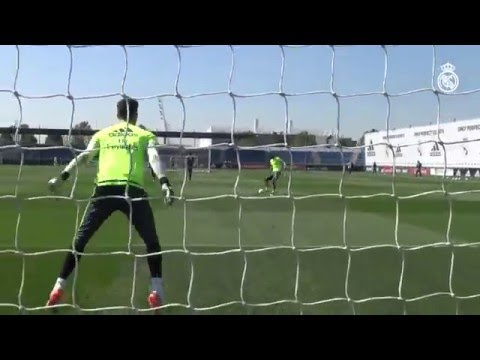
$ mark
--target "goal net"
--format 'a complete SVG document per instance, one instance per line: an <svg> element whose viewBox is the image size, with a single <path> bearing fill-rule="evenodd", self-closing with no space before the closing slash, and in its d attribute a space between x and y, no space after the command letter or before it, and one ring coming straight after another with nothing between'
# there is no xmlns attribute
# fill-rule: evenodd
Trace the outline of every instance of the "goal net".
<svg viewBox="0 0 480 360"><path fill-rule="evenodd" d="M0 91L9 96L14 124L0 120L0 211L2 223L0 238L0 273L5 274L0 285L0 313L10 314L50 312L45 304L66 254L72 251L75 234L92 191L95 163L75 170L62 192L54 196L47 191L47 181L58 173L87 143L79 136L111 124L82 125L84 118L112 117L114 105L123 95L140 100L140 115L152 99L152 111L143 117L158 115L158 101L161 105L161 119L147 127L167 130L158 139L176 138L178 145L162 143L158 148L162 162L169 172L185 172L187 156L192 156L195 177L171 176L177 202L166 208L157 182L146 181L161 246L165 300L160 310L165 314L201 313L224 314L453 314L480 313L480 290L479 281L480 243L476 237L479 193L478 182L447 181L450 164L458 146L469 145L471 154L480 137L463 135L460 140L451 139L443 130L441 107L449 94L469 96L479 90L454 91L459 82L451 68L439 70L442 63L435 46L428 47L427 85L396 91L391 88L393 74L405 74L395 61L395 46L377 46L380 57L368 77L378 76L379 90L342 90L340 83L362 73L358 68L344 66L339 52L355 47L325 46L329 60L321 65L327 75L323 85L293 89L287 86L287 77L301 78L303 73L288 74L290 57L298 56L306 70L310 58L303 52L311 46L274 46L277 68L271 64L266 72L275 69L275 89L263 91L237 89L240 46L224 46L230 61L219 92L199 80L181 87L193 77L187 57L204 46L166 46L174 57L171 70L156 74L174 90L157 89L159 81L148 73L144 81L136 79L142 68L134 62L155 57L160 47L126 46L39 47L49 59L64 57L67 64L64 78L50 77L48 83L59 82L62 90L34 89L35 80L28 77L42 60L40 56L33 57L28 46L9 47L16 65L11 84ZM153 313L147 303L149 276L146 250L130 219L114 213L91 239L68 283L66 298L54 308L61 314ZM410 118L396 124L392 114L399 105L405 118L416 111L407 103L395 103L401 99L428 93L434 101L434 119L429 130L412 130L412 141L400 135L402 126L409 127ZM239 131L240 125L249 114L242 105L274 98L277 111L271 120L273 130ZM93 90L82 81L85 68L108 66L95 74L113 74L113 60L121 56L117 87ZM57 106L56 99L69 108L67 115L42 125L43 129L28 125L32 102L42 103L42 118L55 118L49 108ZM291 127L295 101L299 109L294 120L303 116L322 129L336 128L328 136ZM417 155L433 157L437 176L414 177ZM229 133L196 135L195 130L211 121L231 123ZM285 163L274 192L269 177L271 157L280 157ZM209 110L199 115L191 110L197 100L220 96L225 102L218 106L197 106ZM358 143L341 136L353 126L366 135ZM325 114L301 112L322 107L320 97L331 103L334 110ZM376 107L380 109L382 120L372 125L368 119L372 112L355 113ZM98 48L113 52L109 57L86 59L87 53ZM129 84L146 83L141 93L130 92ZM201 71L212 78L218 75L216 65ZM462 127L463 134L480 126L480 121ZM215 111L228 108L228 118L220 120ZM190 138L213 140L206 146L200 141L187 144ZM468 160L460 166L480 168L476 162ZM362 103L358 108L348 110L349 101ZM370 107L370 96L380 101ZM256 76L249 76L247 82L256 82ZM415 53L405 57L413 61ZM176 120L180 127L172 130Z"/></svg>

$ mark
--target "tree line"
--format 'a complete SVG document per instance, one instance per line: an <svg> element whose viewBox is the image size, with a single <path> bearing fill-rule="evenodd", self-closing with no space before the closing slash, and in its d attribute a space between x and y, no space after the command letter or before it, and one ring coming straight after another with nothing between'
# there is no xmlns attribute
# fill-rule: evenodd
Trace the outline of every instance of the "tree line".
<svg viewBox="0 0 480 360"><path fill-rule="evenodd" d="M242 137L235 139L236 144L240 146L258 146L270 144L276 144L285 142L285 137L283 133L274 132L270 134L264 134L258 135L252 132L248 132L246 133L242 133ZM287 140L288 144L295 147L317 145L316 136L305 131L304 131L294 135L288 135Z"/></svg>
<svg viewBox="0 0 480 360"><path fill-rule="evenodd" d="M46 146L68 146L70 145L75 148L81 150L86 148L91 137L82 135L72 135L69 144L68 136L56 135L48 135L44 144ZM0 133L0 146L14 145L15 143L14 135L16 127L11 125L9 128L14 131ZM33 147L38 145L38 139L32 134L23 134L19 136L19 145L26 147ZM92 128L88 121L82 121L74 126L73 129L78 130L92 130ZM21 124L20 129L26 129L30 128L28 124ZM139 125L140 128L146 129L144 125Z"/></svg>
<svg viewBox="0 0 480 360"><path fill-rule="evenodd" d="M252 132L242 133L242 137L235 139L237 145L242 146L258 146L270 144L284 143L285 139L284 134L275 132L268 134L264 134L258 135ZM77 149L85 149L90 140L90 136L78 135L72 135L70 144L68 142L68 136L56 135L48 135L45 141L45 146L66 146L70 145ZM293 147L297 147L318 145L316 136L305 131L299 133L287 136L288 144ZM38 139L32 134L21 134L19 140L19 144L26 147L38 145ZM14 138L14 134L6 133L0 133L0 146L12 145L15 144ZM74 130L93 130L88 121L82 121L74 126ZM339 141L342 146L355 146L356 142L348 138L341 138ZM19 128L29 128L29 124L22 124ZM144 125L139 125L141 128L146 129ZM12 125L10 129L16 129Z"/></svg>
<svg viewBox="0 0 480 360"><path fill-rule="evenodd" d="M235 139L238 146L258 146L272 144L285 143L285 137L283 133L278 133L274 132L271 134L265 134L257 135L252 132L247 132L246 134L242 134L242 138ZM307 131L303 131L296 134L288 135L287 138L287 142L289 146L296 147L312 146L316 145L329 144L334 145L334 137L330 136L326 138L326 142L318 143L316 135L308 133ZM339 145L346 147L353 147L357 145L356 141L350 138L341 137L339 140Z"/></svg>
<svg viewBox="0 0 480 360"><path fill-rule="evenodd" d="M69 146L68 136L56 135L48 135L45 141L45 146ZM78 149L85 149L91 137L80 135L73 135L69 144ZM23 134L19 136L19 145L27 147L32 147L38 145L38 139L32 134ZM14 131L11 133L0 133L0 146L12 145L15 144ZM74 129L79 130L92 130L91 125L86 121L82 121L74 126ZM21 124L19 128L30 128L28 124ZM11 126L10 129L14 130L16 126Z"/></svg>

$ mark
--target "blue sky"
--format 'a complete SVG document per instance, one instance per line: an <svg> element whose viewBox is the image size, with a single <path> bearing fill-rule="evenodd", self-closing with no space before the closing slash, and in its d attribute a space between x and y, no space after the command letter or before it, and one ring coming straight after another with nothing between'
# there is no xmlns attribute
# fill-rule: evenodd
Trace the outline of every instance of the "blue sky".
<svg viewBox="0 0 480 360"><path fill-rule="evenodd" d="M288 113L294 128L322 132L337 128L337 103L330 93L332 50L327 46L311 46L296 48L284 48L285 60L283 86L285 93L299 93L325 90L324 94L288 97ZM120 93L125 72L125 52L121 46L93 46L72 49L73 58L70 91L75 98L74 123L87 120L95 128L104 127L115 122L115 104L119 97L95 98L100 95ZM153 97L140 103L140 122L152 129L163 130L155 95L174 94L179 62L177 49L173 46L126 47L128 64L124 93L133 97ZM67 93L71 54L66 46L19 46L20 64L16 88L21 95L35 97ZM230 46L181 47L181 67L178 89L181 96L227 91L231 67L232 55ZM381 91L384 78L385 55L381 46L347 46L335 48L334 90L342 95ZM245 95L279 91L282 54L280 46L234 46L235 67L231 87L234 94ZM431 87L433 55L432 46L397 46L388 48L387 92L393 94ZM358 138L367 128L385 129L388 101L381 94L340 99L340 130L343 135ZM230 129L234 112L232 100L227 94L185 98L185 131L204 131L211 126ZM274 95L236 98L236 126L240 129L253 128L254 119L259 118L261 130L284 130L286 108L284 98ZM448 61L455 65L460 81L457 93L480 88L480 46L436 46L435 86L441 65ZM391 128L435 123L437 118L437 100L432 91L390 98ZM72 116L72 103L64 97L55 98L29 99L21 97L22 121L33 127L69 128ZM480 92L467 95L441 96L440 121L480 117ZM0 46L0 90L13 90L17 63L17 50L15 46ZM8 92L0 92L0 126L10 126L19 118L20 108L14 96ZM164 104L167 120L172 130L181 130L184 116L180 99L173 97L164 97Z"/></svg>

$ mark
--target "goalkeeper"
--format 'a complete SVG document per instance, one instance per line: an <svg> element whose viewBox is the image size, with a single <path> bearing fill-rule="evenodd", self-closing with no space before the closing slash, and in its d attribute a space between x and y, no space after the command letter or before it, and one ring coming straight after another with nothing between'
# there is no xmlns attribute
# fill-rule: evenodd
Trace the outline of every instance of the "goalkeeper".
<svg viewBox="0 0 480 360"><path fill-rule="evenodd" d="M265 186L264 191L268 191L271 182L272 188L271 194L273 195L276 191L276 188L277 182L281 175L282 171L286 166L286 164L283 159L282 159L278 156L271 156L270 159L270 166L272 171L271 175L265 178Z"/></svg>
<svg viewBox="0 0 480 360"><path fill-rule="evenodd" d="M59 303L63 295L67 280L70 276L91 238L112 213L120 211L126 215L128 219L132 218L132 223L146 245L147 253L153 255L147 256L151 279L151 289L147 300L151 309L161 306L164 299L162 273L162 257L159 253L161 249L157 235L153 213L148 200L135 201L127 202L125 196L131 199L140 199L148 196L144 189L144 157L147 152L149 162L158 179L165 196L165 201L169 206L173 201L173 192L168 179L163 172L156 147L157 140L154 134L135 125L138 117L138 101L131 99L122 99L117 104L117 118L121 121L96 133L92 138L85 152L73 159L63 171L60 176L49 181L49 189L55 193L69 177L76 166L88 163L95 155L99 155L98 169L95 189L84 215L74 243L74 252L68 253L60 273L47 302L47 306L52 306Z"/></svg>

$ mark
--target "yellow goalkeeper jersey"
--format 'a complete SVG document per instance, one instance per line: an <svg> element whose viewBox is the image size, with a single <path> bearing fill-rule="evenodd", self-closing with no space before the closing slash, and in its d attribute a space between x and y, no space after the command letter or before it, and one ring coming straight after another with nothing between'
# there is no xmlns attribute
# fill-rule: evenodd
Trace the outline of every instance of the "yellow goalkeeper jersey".
<svg viewBox="0 0 480 360"><path fill-rule="evenodd" d="M156 136L151 132L127 123L121 121L121 123L108 127L96 133L91 140L94 144L94 148L99 150L97 178L96 176L96 186L117 185L125 185L127 184L142 188L144 187L144 179L145 157L149 143L156 143Z"/></svg>
<svg viewBox="0 0 480 360"><path fill-rule="evenodd" d="M270 164L273 172L281 172L283 168L283 161L280 157L276 156L270 160Z"/></svg>

